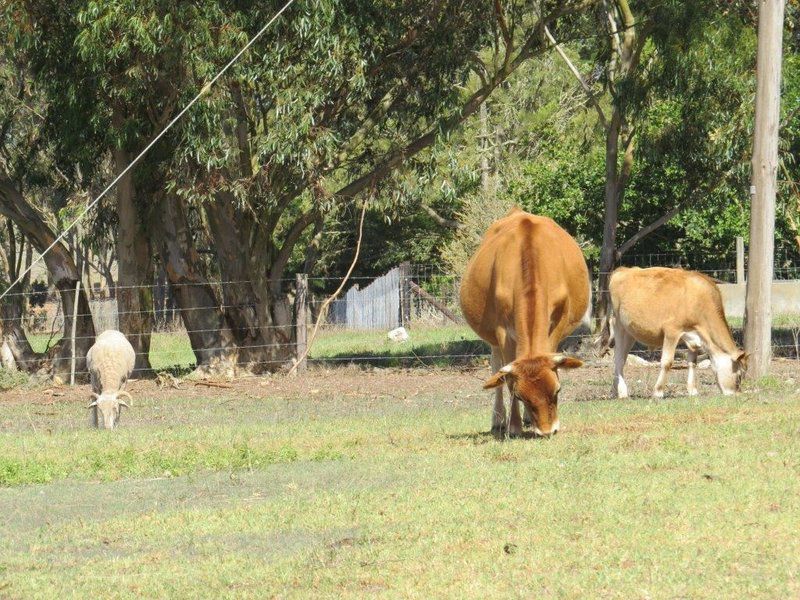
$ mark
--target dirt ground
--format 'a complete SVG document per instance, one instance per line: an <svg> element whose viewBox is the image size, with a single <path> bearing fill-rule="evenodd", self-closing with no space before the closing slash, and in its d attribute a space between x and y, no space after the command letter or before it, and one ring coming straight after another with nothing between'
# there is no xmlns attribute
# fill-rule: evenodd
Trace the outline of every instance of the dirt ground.
<svg viewBox="0 0 800 600"><path fill-rule="evenodd" d="M173 400L196 400L213 398L232 401L241 400L316 398L322 401L333 399L344 401L355 399L395 399L408 403L416 399L442 398L452 394L452 401L471 399L488 402L492 394L481 389L489 374L488 363L472 367L394 369L350 366L338 368L311 368L295 377L282 374L243 377L232 380L152 379L130 380L126 388L136 400L143 399L156 404ZM562 401L587 401L608 398L613 368L610 362L594 362L576 370L562 373ZM50 406L86 402L90 393L89 385L65 386L41 386L23 387L0 392L0 406L22 404ZM624 373L633 397L648 397L658 375L658 364L628 365ZM798 360L777 359L772 362L771 376L783 382L798 377ZM684 396L686 372L685 366L678 363L670 373L667 396ZM713 372L709 369L700 369L699 373L700 395L711 395L717 392Z"/></svg>

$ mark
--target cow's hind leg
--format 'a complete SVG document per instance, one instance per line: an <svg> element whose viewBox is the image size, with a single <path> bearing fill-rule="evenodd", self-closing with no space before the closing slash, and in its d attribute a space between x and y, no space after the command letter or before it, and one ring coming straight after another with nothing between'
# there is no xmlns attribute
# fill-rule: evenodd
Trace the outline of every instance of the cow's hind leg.
<svg viewBox="0 0 800 600"><path fill-rule="evenodd" d="M676 335L670 332L665 333L662 348L662 353L660 362L661 366L659 374L653 393L653 397L661 399L664 395L664 389L666 382L668 373L672 366L677 345L680 339L680 335Z"/></svg>
<svg viewBox="0 0 800 600"><path fill-rule="evenodd" d="M628 355L635 342L635 340L626 329L617 323L614 330L614 375L611 392L611 397L624 398L628 398L628 389L623 377L623 373Z"/></svg>
<svg viewBox="0 0 800 600"><path fill-rule="evenodd" d="M492 415L492 432L496 434L504 434L506 429L506 411L503 399L503 386L499 385L494 390L495 398ZM491 362L492 374L496 373L504 366L503 359L500 349L496 347L492 347Z"/></svg>

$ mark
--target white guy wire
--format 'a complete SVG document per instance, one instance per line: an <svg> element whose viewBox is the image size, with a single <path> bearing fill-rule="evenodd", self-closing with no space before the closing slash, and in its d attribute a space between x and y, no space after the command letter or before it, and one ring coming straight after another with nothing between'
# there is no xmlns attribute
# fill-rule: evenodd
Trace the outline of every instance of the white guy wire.
<svg viewBox="0 0 800 600"><path fill-rule="evenodd" d="M64 230L18 277L0 296L0 300L33 269L36 264L41 261L48 252L63 239L66 234L82 219L151 148L211 87L257 40L290 6L295 0L288 0L284 5L216 75L202 87L200 91L170 122L128 165L93 201L89 203L79 215Z"/></svg>

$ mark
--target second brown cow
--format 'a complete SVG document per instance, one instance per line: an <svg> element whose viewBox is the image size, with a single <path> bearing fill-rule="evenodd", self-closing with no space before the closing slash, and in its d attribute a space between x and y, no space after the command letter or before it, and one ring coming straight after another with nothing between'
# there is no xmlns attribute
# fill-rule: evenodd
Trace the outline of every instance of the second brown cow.
<svg viewBox="0 0 800 600"><path fill-rule="evenodd" d="M623 371L628 354L636 340L649 347L662 347L661 368L653 393L653 397L663 397L667 374L672 365L677 345L682 342L688 347L688 377L687 386L689 395L697 395L695 370L698 352L708 352L721 393L728 395L737 392L746 364L746 354L736 346L726 320L721 295L714 281L701 273L679 269L657 267L645 268L618 268L611 276L609 285L613 310L612 337L615 354L615 369L611 393L612 397L628 397L628 389L623 377Z"/></svg>

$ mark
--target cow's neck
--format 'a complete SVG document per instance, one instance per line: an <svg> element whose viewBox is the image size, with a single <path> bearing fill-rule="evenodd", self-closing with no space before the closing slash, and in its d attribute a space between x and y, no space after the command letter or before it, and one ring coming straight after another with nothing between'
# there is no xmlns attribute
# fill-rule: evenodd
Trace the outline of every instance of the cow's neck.
<svg viewBox="0 0 800 600"><path fill-rule="evenodd" d="M517 341L516 354L516 359L529 358L543 354L554 352L553 341L550 335L551 331L549 315L546 310L540 310L534 305L529 310L523 311L517 316L515 325Z"/></svg>
<svg viewBox="0 0 800 600"><path fill-rule="evenodd" d="M727 327L713 327L709 329L698 327L698 332L706 349L713 360L725 356L730 357L734 357L740 352Z"/></svg>

